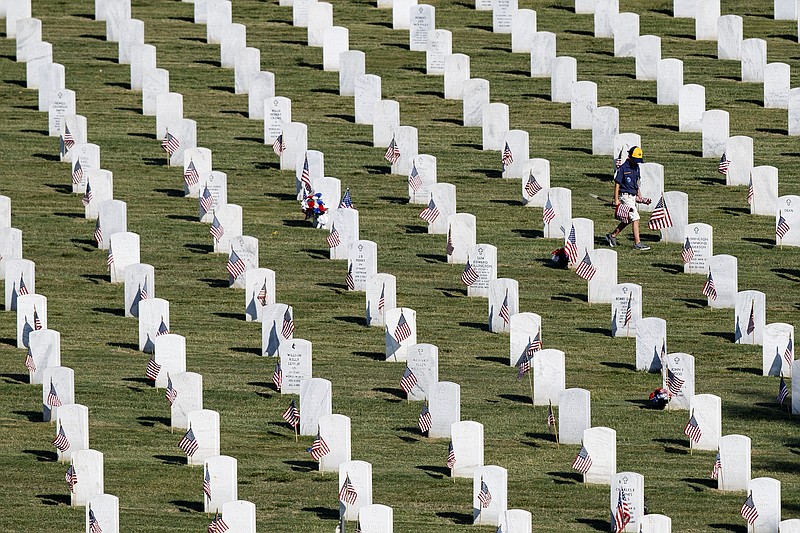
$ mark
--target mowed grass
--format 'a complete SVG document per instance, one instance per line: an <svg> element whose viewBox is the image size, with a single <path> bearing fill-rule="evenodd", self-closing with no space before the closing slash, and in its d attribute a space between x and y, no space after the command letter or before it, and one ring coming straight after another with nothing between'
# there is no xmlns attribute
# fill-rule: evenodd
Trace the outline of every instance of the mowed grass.
<svg viewBox="0 0 800 533"><path fill-rule="evenodd" d="M155 265L158 296L170 300L171 329L187 338L187 367L203 374L205 407L221 412L222 453L238 458L239 497L256 503L259 531L332 531L337 520L337 476L314 472L304 437L298 445L279 416L289 401L269 386L274 360L258 358L261 325L244 322L244 293L225 288L225 256L210 254L208 227L196 221L196 203L181 197L181 170L165 166L152 117L141 116L141 94L129 91L129 66L116 64L117 44L104 42L104 23L94 21L92 1L34 0L33 15L43 20L43 38L54 45L54 60L66 65L67 87L76 90L78 112L88 118L90 141L101 145L101 166L114 172L115 197L128 202L128 228L141 236L141 261ZM170 70L170 89L184 94L184 115L198 121L198 144L213 150L214 168L228 173L229 201L243 206L245 233L260 239L260 264L276 271L278 300L295 306L296 336L314 342L314 375L333 381L334 411L352 417L353 457L373 463L373 501L393 506L397 531L461 532L471 520L472 482L444 477L447 441L421 439L415 427L420 404L400 400L401 365L382 362L383 331L363 326L364 294L344 291L345 262L328 261L323 233L301 222L291 172L279 172L271 147L262 144L263 123L246 119L247 96L233 94L233 71L219 68L219 46L205 44L205 26L193 24L191 3L134 0L133 17L145 20L146 42L157 46L159 67ZM418 311L418 339L440 347L440 379L461 383L462 418L485 424L485 462L509 469L509 507L531 510L536 531L607 530L608 486L582 486L569 468L577 447L555 445L545 426L545 410L529 406L527 385L507 366L509 337L486 332L487 301L466 298L459 282L460 266L444 263L444 237L426 235L416 206L405 203L406 179L388 175L382 149L371 147L371 127L353 124L352 98L338 96L338 73L321 71L321 49L307 47L305 29L291 27L291 9L257 0L236 0L233 21L247 24L248 44L262 49L262 67L276 74L276 93L293 99L293 119L309 125L309 148L325 152L326 172L350 188L360 214L361 236L379 243L379 270L398 277L398 303ZM520 181L499 179L499 153L480 151L481 129L460 127L461 102L442 100L443 79L424 75L425 54L407 51L407 32L391 30L391 12L356 1L335 3L335 22L350 29L350 47L367 53L367 71L382 77L383 96L401 102L401 123L418 127L420 152L437 155L439 181L456 184L459 209L478 218L478 241L497 245L499 274L520 282L520 309L543 316L545 346L567 352L567 386L592 390L592 425L615 428L618 439L618 470L644 474L648 510L671 516L675 531L746 530L738 514L744 493L719 493L708 477L715 454L690 451L682 432L688 413L642 410L642 402L661 377L634 372L634 340L609 338L609 306L586 304L586 283L566 271L548 268L549 252L561 244L541 237L541 210L520 207ZM58 140L47 136L47 114L37 112L36 92L24 89L25 66L14 62L15 41L0 40L1 147L0 192L13 198L13 225L23 231L25 257L37 262L37 292L48 296L49 326L62 333L62 364L76 369L76 400L89 407L91 446L105 453L105 491L119 496L123 531L199 531L209 522L202 510L202 469L184 466L163 395L143 381L147 356L137 351L137 320L122 317L123 288L107 283L104 253L96 250L78 197L70 193L68 165L57 162ZM518 7L537 9L539 29L557 32L558 52L578 59L578 77L598 82L599 104L620 108L620 130L641 133L646 159L664 164L667 188L690 194L690 221L714 225L715 252L739 257L739 288L766 292L768 322L797 323L800 251L773 247L774 218L748 216L744 188L726 188L713 160L701 158L700 134L677 133L677 107L655 106L655 83L634 81L634 60L613 57L612 41L592 38L592 17L572 14L571 1L525 1ZM782 480L784 518L800 516L797 422L776 407L777 379L760 377L761 348L733 345L733 311L709 311L700 292L703 277L680 274L679 245L656 243L656 234L644 231L653 251L634 254L627 235L619 241L619 280L644 286L644 315L667 319L669 349L696 356L696 392L722 396L724 433L748 434L753 444L752 474ZM509 104L512 128L531 132L531 156L551 159L552 184L573 189L573 215L593 218L599 237L614 225L608 209L588 194L610 194L610 157L592 157L590 132L569 130L569 106L549 102L549 79L529 79L526 54L510 54L510 36L491 34L491 13L474 11L467 2L437 2L437 27L453 31L453 50L471 55L473 76L490 79L492 100ZM0 465L5 475L2 521L7 531L76 531L83 528L84 510L69 508L63 466L55 462L52 425L40 422L40 387L25 385L24 352L15 348L15 315L0 314L2 352ZM716 60L716 43L693 41L693 21L671 18L669 1L649 0L620 6L641 15L641 31L662 37L662 56L684 59L685 82L705 85L708 107L731 111L731 133L755 137L755 162L780 168L780 194L797 193L798 141L786 135L786 111L762 109L762 85L738 83L739 63ZM725 11L744 15L745 36L767 38L769 60L795 63L799 57L793 23L771 20L771 3L725 2Z"/></svg>

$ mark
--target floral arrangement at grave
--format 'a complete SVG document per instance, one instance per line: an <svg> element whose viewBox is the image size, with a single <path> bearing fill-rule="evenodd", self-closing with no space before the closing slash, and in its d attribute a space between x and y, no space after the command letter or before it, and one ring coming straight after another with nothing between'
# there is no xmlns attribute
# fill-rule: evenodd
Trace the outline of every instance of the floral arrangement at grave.
<svg viewBox="0 0 800 533"><path fill-rule="evenodd" d="M327 216L328 208L323 201L321 193L317 192L306 196L301 200L301 210L304 215L306 220L313 219L314 225L318 228L323 226L327 221Z"/></svg>
<svg viewBox="0 0 800 533"><path fill-rule="evenodd" d="M657 388L649 395L650 407L654 409L665 409L670 400L670 395L669 391L665 388Z"/></svg>

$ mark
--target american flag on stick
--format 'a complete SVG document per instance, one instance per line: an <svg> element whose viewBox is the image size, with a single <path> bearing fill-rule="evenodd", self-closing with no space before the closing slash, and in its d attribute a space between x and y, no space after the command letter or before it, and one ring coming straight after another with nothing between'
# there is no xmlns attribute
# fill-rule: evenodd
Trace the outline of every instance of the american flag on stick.
<svg viewBox="0 0 800 533"><path fill-rule="evenodd" d="M162 149L171 157L180 147L180 141L167 130L165 137L161 145Z"/></svg>
<svg viewBox="0 0 800 533"><path fill-rule="evenodd" d="M575 264L577 261L577 254L578 254L576 238L576 230L573 224L567 239L565 243L564 250L568 258L568 262L571 264Z"/></svg>
<svg viewBox="0 0 800 533"><path fill-rule="evenodd" d="M422 434L427 433L431 429L432 425L432 417L427 403L425 403L422 408L420 414L418 418L418 426Z"/></svg>
<svg viewBox="0 0 800 533"><path fill-rule="evenodd" d="M56 437L52 442L52 443L59 451L64 452L69 449L70 443L65 433L64 428L58 420L59 430Z"/></svg>
<svg viewBox="0 0 800 533"><path fill-rule="evenodd" d="M782 240L788 232L790 228L785 218L783 217L781 212L779 212L779 216L778 221L776 227L776 235L777 239Z"/></svg>
<svg viewBox="0 0 800 533"><path fill-rule="evenodd" d="M165 390L165 398L171 407L176 399L178 395L177 391L174 387L173 383L170 377L168 375L168 381L167 386Z"/></svg>
<svg viewBox="0 0 800 533"><path fill-rule="evenodd" d="M306 153L304 158L304 162L300 178L301 184L303 190L306 195L311 195L313 192L313 190L310 178L310 171L309 167L308 154Z"/></svg>
<svg viewBox="0 0 800 533"><path fill-rule="evenodd" d="M286 339L291 338L295 329L295 325L293 319L292 314L288 306L283 317L281 332L282 336Z"/></svg>
<svg viewBox="0 0 800 533"><path fill-rule="evenodd" d="M283 133L282 133L274 140L272 147L274 152L277 156L281 157L286 149L286 144L284 140Z"/></svg>
<svg viewBox="0 0 800 533"><path fill-rule="evenodd" d="M699 442L702 436L702 431L692 411L690 418L686 425L684 429L684 433L695 444Z"/></svg>
<svg viewBox="0 0 800 533"><path fill-rule="evenodd" d="M291 426L296 428L300 421L300 415L299 411L296 406L294 398L282 415L282 418Z"/></svg>
<svg viewBox="0 0 800 533"><path fill-rule="evenodd" d="M319 461L321 458L330 453L330 449L325 441L319 433L318 433L310 448L306 449L311 455L313 459Z"/></svg>
<svg viewBox="0 0 800 533"><path fill-rule="evenodd" d="M184 181L187 186L191 186L195 185L199 183L199 173L197 170L195 165L191 159L184 172Z"/></svg>
<svg viewBox="0 0 800 533"><path fill-rule="evenodd" d="M70 492L74 492L74 487L78 481L78 477L74 467L71 463L65 474L65 480L68 486Z"/></svg>
<svg viewBox="0 0 800 533"><path fill-rule="evenodd" d="M213 197L206 184L202 193L199 198L199 206L203 213L210 213L214 202Z"/></svg>
<svg viewBox="0 0 800 533"><path fill-rule="evenodd" d="M198 450L199 446L191 426L181 440L178 445L180 449L190 457Z"/></svg>
<svg viewBox="0 0 800 533"><path fill-rule="evenodd" d="M759 516L758 512L752 497L752 492L750 492L747 498L741 508L740 512L741 516L745 519L749 526L753 526L757 520Z"/></svg>
<svg viewBox="0 0 800 533"><path fill-rule="evenodd" d="M277 391L280 391L282 386L282 369L279 361L276 362L272 377L272 381L275 386Z"/></svg>
<svg viewBox="0 0 800 533"><path fill-rule="evenodd" d="M585 475L590 469L592 465L592 460L589 454L587 449L582 445L580 450L572 464L572 469L573 469Z"/></svg>
<svg viewBox="0 0 800 533"><path fill-rule="evenodd" d="M408 367L406 367L400 382L401 388L408 395L412 389L417 385L417 379L415 375L412 370Z"/></svg>
<svg viewBox="0 0 800 533"><path fill-rule="evenodd" d="M51 407L61 407L62 403L58 395L51 378L50 384L50 388L47 399L47 405Z"/></svg>
<svg viewBox="0 0 800 533"><path fill-rule="evenodd" d="M580 277L588 281L592 279L596 273L596 269L593 265L590 258L589 254L587 249L584 257L577 267L575 273Z"/></svg>
<svg viewBox="0 0 800 533"><path fill-rule="evenodd" d="M712 274L709 268L708 274L706 280L702 289L702 294L709 298L711 300L716 300L717 294Z"/></svg>
<svg viewBox="0 0 800 533"><path fill-rule="evenodd" d="M383 157L392 164L394 164L400 159L401 153L396 141L394 135Z"/></svg>
<svg viewBox="0 0 800 533"><path fill-rule="evenodd" d="M647 227L652 230L659 230L672 227L673 223L666 204L664 197L662 196L657 203L652 213Z"/></svg>
<svg viewBox="0 0 800 533"><path fill-rule="evenodd" d="M530 199L543 189L541 185L540 185L531 171L529 174L529 177L525 185L525 191Z"/></svg>
<svg viewBox="0 0 800 533"><path fill-rule="evenodd" d="M103 236L99 215L96 221L96 227L94 232L93 237L95 241L98 246L99 247L103 241Z"/></svg>
<svg viewBox="0 0 800 533"><path fill-rule="evenodd" d="M478 494L478 499L482 508L488 508L492 500L492 496L487 485L483 479L481 479L481 483L480 490Z"/></svg>
<svg viewBox="0 0 800 533"><path fill-rule="evenodd" d="M422 187L423 183L415 164L412 161L412 168L408 180L409 187L415 192L419 191Z"/></svg>
<svg viewBox="0 0 800 533"><path fill-rule="evenodd" d="M508 289L506 289L505 295L498 314L503 321L505 325L509 324L510 320L510 311L508 297Z"/></svg>
<svg viewBox="0 0 800 533"><path fill-rule="evenodd" d="M76 161L72 171L72 183L77 186L83 181L83 169L79 159Z"/></svg>
<svg viewBox="0 0 800 533"><path fill-rule="evenodd" d="M716 455L715 461L711 472L710 479L714 480L718 479L719 473L722 468L721 457L719 451Z"/></svg>
<svg viewBox="0 0 800 533"><path fill-rule="evenodd" d="M17 292L19 296L25 295L29 294L29 292L26 285L24 281L24 277L21 273L20 278L20 280L18 290Z"/></svg>
<svg viewBox="0 0 800 533"><path fill-rule="evenodd" d="M437 218L439 217L440 213L434 201L433 197L431 197L427 206L427 207L420 212L419 217L424 220L430 223L434 223Z"/></svg>
<svg viewBox="0 0 800 533"><path fill-rule="evenodd" d="M401 343L411 337L412 333L411 329L403 313L401 311L401 315L398 321L398 323L395 329L394 336L398 343Z"/></svg>
<svg viewBox="0 0 800 533"><path fill-rule="evenodd" d="M341 239L339 233L334 224L332 224L330 234L326 237L326 241L329 247L329 248L333 248L337 247L341 245Z"/></svg>
<svg viewBox="0 0 800 533"><path fill-rule="evenodd" d="M694 251L692 246L688 237L686 237L684 245L681 254L682 259L684 264L688 264L692 260L694 256Z"/></svg>
<svg viewBox="0 0 800 533"><path fill-rule="evenodd" d="M82 198L82 204L85 208L86 207L90 204L93 198L93 192L92 192L90 183L87 182L86 188L84 194Z"/></svg>
<svg viewBox="0 0 800 533"><path fill-rule="evenodd" d="M754 198L754 189L753 184L752 173L749 178L748 190L747 195L747 203L751 205L753 204Z"/></svg>
<svg viewBox="0 0 800 533"><path fill-rule="evenodd" d="M513 155L511 149L506 141L504 148L501 159L502 168L504 170L513 163Z"/></svg>
<svg viewBox="0 0 800 533"><path fill-rule="evenodd" d="M339 500L350 505L354 505L356 503L358 495L356 490L349 477L349 474L347 474L338 495Z"/></svg>
<svg viewBox="0 0 800 533"><path fill-rule="evenodd" d="M27 349L26 358L25 356L24 366L28 369L30 373L35 373L37 369L34 360L30 346Z"/></svg>
<svg viewBox="0 0 800 533"><path fill-rule="evenodd" d="M146 371L146 377L152 380L156 380L157 377L161 369L161 365L157 364L155 360L155 355L153 354L150 358L147 364Z"/></svg>
<svg viewBox="0 0 800 533"><path fill-rule="evenodd" d="M234 280L244 274L246 270L246 265L242 259L238 255L235 250L231 249L228 261L226 265L226 269L230 276Z"/></svg>
<svg viewBox="0 0 800 533"><path fill-rule="evenodd" d="M726 153L723 153L719 160L718 167L718 173L725 175L727 175L729 170L730 161L727 157Z"/></svg>
<svg viewBox="0 0 800 533"><path fill-rule="evenodd" d="M448 447L448 453L446 461L447 468L453 469L456 463L456 456L453 445L451 440Z"/></svg>
<svg viewBox="0 0 800 533"><path fill-rule="evenodd" d="M220 241L225 232L223 227L214 213L213 220L209 232L212 237L218 242Z"/></svg>
<svg viewBox="0 0 800 533"><path fill-rule="evenodd" d="M89 533L104 533L93 511L90 507L88 512L89 516Z"/></svg>
<svg viewBox="0 0 800 533"><path fill-rule="evenodd" d="M670 396L674 396L680 393L685 381L676 375L669 369L667 369L666 383Z"/></svg>
<svg viewBox="0 0 800 533"><path fill-rule="evenodd" d="M480 277L476 270L473 268L468 258L464 269L461 275L461 282L468 287L472 286L476 282L480 279Z"/></svg>

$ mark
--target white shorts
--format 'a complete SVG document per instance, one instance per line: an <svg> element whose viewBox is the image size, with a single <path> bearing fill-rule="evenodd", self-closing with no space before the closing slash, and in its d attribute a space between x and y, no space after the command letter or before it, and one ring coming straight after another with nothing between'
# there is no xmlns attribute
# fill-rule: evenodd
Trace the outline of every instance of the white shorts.
<svg viewBox="0 0 800 533"><path fill-rule="evenodd" d="M625 205L631 209L630 216L631 222L641 219L637 207L636 200L636 196L625 193L621 193L619 198L621 203Z"/></svg>

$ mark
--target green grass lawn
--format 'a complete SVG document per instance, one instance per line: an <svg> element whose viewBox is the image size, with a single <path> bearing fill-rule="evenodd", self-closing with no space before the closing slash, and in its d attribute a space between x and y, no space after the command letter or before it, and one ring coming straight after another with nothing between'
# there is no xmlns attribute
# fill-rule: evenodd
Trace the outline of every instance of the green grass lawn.
<svg viewBox="0 0 800 533"><path fill-rule="evenodd" d="M92 0L33 0L33 14L43 21L43 39L53 43L54 60L66 66L67 87L76 91L78 112L88 118L89 140L100 145L102 167L114 172L115 197L128 202L128 229L141 235L141 261L155 265L158 296L170 300L171 330L187 337L187 369L204 374L205 407L221 413L222 452L239 460L239 497L256 503L260 531L332 532L337 516L337 476L312 472L307 437L296 443L280 416L288 402L268 386L275 361L260 358L261 324L245 323L243 292L219 287L227 277L224 256L209 254L208 226L196 221L196 201L181 198L181 169L166 167L152 117L141 116L141 94L128 90L129 66L117 64L117 44L105 42L105 23L94 21ZM219 46L205 44L205 25L193 25L193 5L175 1L133 0L133 16L145 21L145 41L158 47L158 66L170 70L170 89L184 94L184 116L198 121L198 145L212 149L215 169L228 173L228 200L244 207L244 232L260 239L260 265L276 271L278 301L295 306L296 337L314 342L314 375L333 381L334 411L352 418L353 458L373 463L373 501L393 506L397 533L462 531L471 518L472 481L442 477L448 441L421 438L415 428L420 406L398 398L402 365L382 362L384 332L363 325L364 294L345 292L346 263L326 260L325 234L301 223L292 172L280 172L270 146L262 144L263 122L247 120L247 95L233 95L233 71L219 68ZM260 48L263 69L276 73L276 94L292 98L292 119L309 124L309 148L325 152L326 174L340 178L360 212L361 237L378 242L380 271L398 276L398 303L418 311L418 340L439 346L441 379L461 384L462 418L485 424L485 462L508 468L509 507L532 511L535 531L606 531L609 487L580 485L569 468L578 447L556 447L545 426L546 410L526 404L527 386L508 365L508 337L486 331L487 301L466 298L459 279L462 266L443 263L444 237L424 234L418 206L406 204L406 178L389 175L382 149L371 147L372 128L353 123L352 98L338 96L338 73L322 71L322 49L306 47L306 29L291 27L292 9L259 0L235 0L233 21L247 24L248 45ZM408 32L391 30L391 13L362 0L335 2L334 22L350 29L350 48L365 51L367 72L381 76L383 96L401 103L401 123L419 128L419 151L437 156L439 181L457 185L458 211L477 215L478 241L497 245L499 275L520 281L520 309L542 315L545 347L563 349L567 358L567 385L592 391L592 425L615 428L618 440L618 470L644 474L648 510L671 516L675 532L746 531L738 511L745 493L719 493L708 478L715 454L690 451L682 430L689 413L643 410L640 402L660 383L660 376L634 372L634 340L610 338L610 307L586 304L586 284L572 273L547 267L550 251L561 243L541 238L541 210L520 207L520 181L499 179L500 154L480 151L481 129L460 127L461 102L443 100L443 78L424 75L425 54L407 51ZM13 225L23 231L24 256L36 262L38 292L48 297L49 327L62 333L62 364L75 369L76 401L89 407L91 447L105 453L105 489L119 498L123 531L201 531L210 521L202 511L202 469L180 465L179 434L171 434L164 395L141 382L148 357L137 350L137 321L122 317L123 289L107 282L105 255L90 243L95 224L84 219L79 197L70 193L69 165L58 162L58 139L47 137L47 115L37 111L37 92L25 90L25 64L15 63L15 41L0 39L0 147L4 156L0 193L12 197ZM690 221L714 225L715 252L739 257L739 288L766 292L768 322L796 323L800 301L800 249L773 247L775 219L748 215L745 188L726 188L713 159L701 159L701 134L677 132L677 107L655 106L656 83L634 81L634 59L614 58L612 40L592 38L592 16L575 15L567 0L519 2L538 13L538 29L557 32L557 53L578 58L578 78L598 82L598 104L620 108L620 131L641 133L646 159L664 164L666 188L690 195ZM761 348L733 345L733 310L708 310L700 293L703 277L680 274L680 246L656 242L656 233L644 231L651 252L634 253L627 233L619 241L619 281L643 285L643 315L667 319L670 349L696 356L696 390L723 398L723 434L739 433L752 437L752 474L781 480L784 518L800 517L797 422L776 406L777 379L760 377ZM598 236L613 227L610 210L588 194L609 195L611 158L591 156L591 132L569 130L569 105L549 102L550 80L528 78L529 57L510 53L510 36L491 34L491 12L476 12L468 2L436 2L437 27L453 31L453 51L470 55L472 76L491 80L491 101L508 103L512 128L530 131L531 155L551 160L551 184L572 189L573 216L593 218ZM63 466L55 462L52 425L41 423L39 386L25 385L24 352L15 348L15 314L0 314L0 466L5 474L3 525L7 531L77 531L83 528L84 510L70 508ZM662 56L684 60L685 82L705 85L708 108L731 111L731 134L754 137L756 163L780 168L780 194L798 193L798 143L786 135L787 111L762 108L762 85L738 83L739 63L716 60L716 43L693 41L693 20L671 18L670 0L621 1L621 10L640 13L641 31L662 37ZM769 60L799 64L795 23L771 20L771 3L730 0L722 12L743 14L745 36L767 39ZM800 72L794 67L792 86L800 85Z"/></svg>

